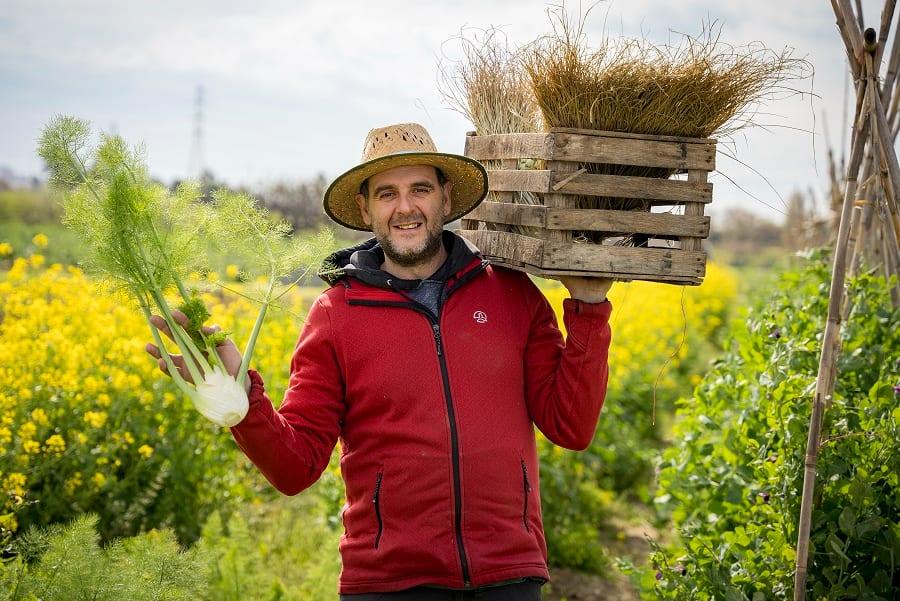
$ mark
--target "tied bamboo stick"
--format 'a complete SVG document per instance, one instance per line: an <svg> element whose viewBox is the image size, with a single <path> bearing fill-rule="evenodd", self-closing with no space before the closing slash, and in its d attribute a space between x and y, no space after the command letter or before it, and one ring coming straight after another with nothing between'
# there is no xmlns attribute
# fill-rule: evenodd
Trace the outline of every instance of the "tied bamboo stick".
<svg viewBox="0 0 900 601"><path fill-rule="evenodd" d="M867 98L858 103L856 127L850 159L848 164L847 181L833 260L832 277L829 297L828 316L823 339L806 451L795 569L794 601L805 600L808 564L809 540L812 517L813 496L815 488L816 470L822 422L826 403L833 392L834 380L832 376L837 357L846 271L847 249L851 223L851 213L856 193L857 178L870 125ZM873 51L876 44L875 31L869 28L866 32L867 51ZM868 80L861 87L865 97L879 92ZM848 0L837 0L848 8ZM853 34L843 36L853 40Z"/></svg>

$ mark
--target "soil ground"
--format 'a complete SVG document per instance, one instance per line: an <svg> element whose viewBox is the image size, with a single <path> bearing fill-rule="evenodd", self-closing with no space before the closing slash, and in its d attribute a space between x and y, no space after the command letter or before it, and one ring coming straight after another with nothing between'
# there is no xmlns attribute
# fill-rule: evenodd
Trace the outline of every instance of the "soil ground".
<svg viewBox="0 0 900 601"><path fill-rule="evenodd" d="M551 568L552 582L543 587L542 598L546 601L638 601L640 597L628 578L611 565L609 574L604 576L595 575L565 568ZM611 559L619 557L628 559L638 566L645 564L650 553L647 537L658 539L659 533L647 522L630 523L613 517L607 525L609 538L604 537L604 545Z"/></svg>

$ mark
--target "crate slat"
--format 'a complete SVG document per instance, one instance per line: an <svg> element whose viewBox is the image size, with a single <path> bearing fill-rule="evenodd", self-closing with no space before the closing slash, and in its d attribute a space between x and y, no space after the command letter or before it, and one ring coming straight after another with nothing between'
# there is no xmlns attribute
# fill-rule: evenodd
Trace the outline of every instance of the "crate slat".
<svg viewBox="0 0 900 601"><path fill-rule="evenodd" d="M490 190L497 191L518 191L540 193L549 193L553 174L550 170L514 170L500 169L488 171L488 185Z"/></svg>
<svg viewBox="0 0 900 601"><path fill-rule="evenodd" d="M638 280L677 285L690 285L694 286L702 284L702 279L658 274L649 275L619 273L597 272L591 272L590 277L608 277L623 282ZM541 277L555 279L559 276L571 275L584 277L586 273L582 271L553 269L543 269L524 263L511 261L501 258L491 258L490 262L495 265L499 265Z"/></svg>
<svg viewBox="0 0 900 601"><path fill-rule="evenodd" d="M687 216L665 213L650 213L642 211L624 211L589 209L563 209L513 203L483 202L466 217L474 220L511 225L546 228L552 230L577 230L615 232L664 236L674 239L681 237L691 237L706 238L709 233L710 218L706 216Z"/></svg>
<svg viewBox="0 0 900 601"><path fill-rule="evenodd" d="M682 251L676 249L636 248L564 243L539 240L507 232L463 230L459 233L472 241L481 251L483 255L493 262L520 269L539 276L569 275L584 275L587 271L593 276L611 277L618 279L637 279L676 284L695 285L700 284L705 273L705 253Z"/></svg>
<svg viewBox="0 0 900 601"><path fill-rule="evenodd" d="M693 144L708 144L715 145L718 141L713 138L697 138L666 135L646 134L642 134L614 131L597 130L559 127L549 128L549 132L557 132L579 134L591 136L599 136L657 141L682 142Z"/></svg>
<svg viewBox="0 0 900 601"><path fill-rule="evenodd" d="M526 236L503 232L480 230L465 230L458 232L473 242L486 257L503 257L515 262L525 263L537 266L541 266L544 241Z"/></svg>
<svg viewBox="0 0 900 601"><path fill-rule="evenodd" d="M583 230L678 237L683 236L708 237L710 220L707 216L690 217L665 213L650 213L642 211L623 211L592 209L570 209L566 210L548 209L545 219L547 229Z"/></svg>
<svg viewBox="0 0 900 601"><path fill-rule="evenodd" d="M527 205L514 203L483 202L466 216L474 220L511 225L535 227L547 227L547 208L540 205Z"/></svg>
<svg viewBox="0 0 900 601"><path fill-rule="evenodd" d="M659 167L683 170L694 169L714 170L715 147L708 144L695 144L684 142L674 142L610 137L601 135L591 136L581 134L553 133L555 142L553 150L553 156L555 160L651 167Z"/></svg>
<svg viewBox="0 0 900 601"><path fill-rule="evenodd" d="M582 174L565 184L559 191L572 194L653 200L661 203L712 202L712 184L691 182L682 180L668 180L656 178L594 174ZM566 178L564 174L555 174L551 182L551 186Z"/></svg>
<svg viewBox="0 0 900 601"><path fill-rule="evenodd" d="M466 140L464 154L479 161L527 158L548 160L552 158L553 135L545 133L518 133L514 134L501 134L486 136L467 135Z"/></svg>
<svg viewBox="0 0 900 601"><path fill-rule="evenodd" d="M579 268L585 271L617 272L642 275L666 274L678 277L699 278L704 276L706 253L698 251L687 251L676 249L663 249L603 246L584 244L570 244L548 243L544 246L541 266L545 268Z"/></svg>

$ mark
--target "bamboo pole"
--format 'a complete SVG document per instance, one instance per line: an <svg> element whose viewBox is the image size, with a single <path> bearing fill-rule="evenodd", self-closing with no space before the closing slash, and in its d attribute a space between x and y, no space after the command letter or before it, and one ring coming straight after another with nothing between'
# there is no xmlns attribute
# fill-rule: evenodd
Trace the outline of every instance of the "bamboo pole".
<svg viewBox="0 0 900 601"><path fill-rule="evenodd" d="M836 24L844 42L851 71L856 82L857 92L859 96L859 79L862 71L861 54L857 52L857 43L850 32L852 30L858 34L858 30L854 27L848 27L847 20L852 17L852 9L845 13L845 8L842 4L842 0L831 0L831 2L836 19Z"/></svg>
<svg viewBox="0 0 900 601"><path fill-rule="evenodd" d="M836 364L846 272L847 246L850 231L851 213L856 192L856 182L870 123L866 100L862 99L857 121L857 129L848 166L847 181L833 260L832 275L829 297L828 316L824 333L806 451L795 569L794 601L805 600L808 564L809 540L811 526L817 462L822 422L826 403L833 392L834 379L831 375ZM875 51L876 33L870 28L866 33L867 46L871 46L871 52ZM877 88L873 88L868 80L862 88L865 96L878 93ZM846 5L848 0L838 0Z"/></svg>
<svg viewBox="0 0 900 601"><path fill-rule="evenodd" d="M896 0L886 0L882 11L874 63L880 70L882 56L888 37L891 23L896 5ZM858 8L859 14L861 15L861 8ZM859 29L863 29L862 24Z"/></svg>
<svg viewBox="0 0 900 601"><path fill-rule="evenodd" d="M895 36L892 46L887 69L881 90L883 104L890 105L898 67L900 67L900 40ZM896 1L890 0L885 4L885 10L882 15L881 29L879 34L878 49L874 62L876 68L880 68L883 52L889 33L890 23L893 17Z"/></svg>

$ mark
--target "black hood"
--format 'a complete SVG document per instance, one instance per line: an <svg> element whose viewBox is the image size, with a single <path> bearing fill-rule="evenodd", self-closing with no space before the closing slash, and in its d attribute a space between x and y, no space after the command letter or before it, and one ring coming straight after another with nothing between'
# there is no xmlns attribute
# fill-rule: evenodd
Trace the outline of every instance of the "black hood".
<svg viewBox="0 0 900 601"><path fill-rule="evenodd" d="M318 272L319 277L330 285L334 285L343 278L350 277L370 285L383 288L403 290L416 289L422 280L404 280L380 270L385 258L383 250L376 240L372 238L358 245L337 251L326 258ZM447 260L429 279L445 280L468 265L477 257L481 256L479 251L472 243L448 230L444 230L442 237L443 244L448 254Z"/></svg>

